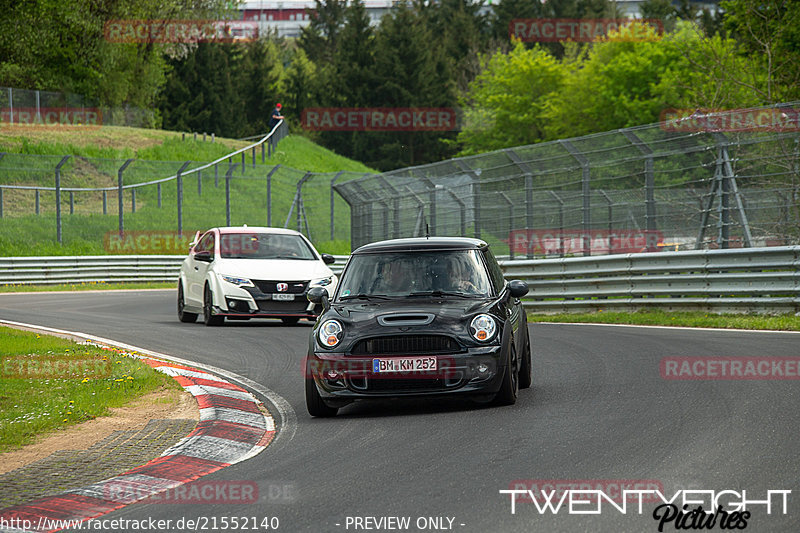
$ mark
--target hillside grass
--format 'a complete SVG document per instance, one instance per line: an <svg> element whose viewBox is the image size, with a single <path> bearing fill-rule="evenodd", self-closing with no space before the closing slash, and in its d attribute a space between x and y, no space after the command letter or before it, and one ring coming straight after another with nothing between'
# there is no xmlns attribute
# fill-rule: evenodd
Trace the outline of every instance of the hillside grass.
<svg viewBox="0 0 800 533"><path fill-rule="evenodd" d="M104 127L76 134L72 131L50 131L33 128L0 129L0 152L7 153L0 161L0 184L53 186L55 166L64 154L72 156L62 168L61 187L117 187L117 170L128 158L136 159L123 173L124 185L141 183L175 175L183 161L191 161L187 171L224 156L252 143L228 139L194 140L190 134L183 141L180 133L136 128ZM311 239L322 253L349 254L349 207L338 195L334 195L334 237L330 235L330 180L340 171L346 171L339 181L356 178L374 171L363 165L327 150L300 136L291 135L281 140L273 156L262 163L260 147L256 149L254 165L252 151L246 151L244 171L240 154L231 163L238 163L230 181L231 225L269 225L297 229L297 208L292 208L297 183L308 172L318 173L303 188L303 204ZM118 231L118 201L116 189L105 193L106 215L103 215L103 192L75 192L73 198L74 214L70 214L70 194L64 190L61 197L62 245L56 242L56 203L53 191L40 192L39 215L35 214L36 196L34 191L5 190L3 202L3 217L0 221L0 256L54 255L101 255L107 253L103 238ZM189 233L227 224L225 209L225 176L230 164L223 161L215 168L185 176L183 183L182 230ZM161 185L161 207L157 185L137 189L134 210L132 191L126 190L123 197L124 226L125 232L178 232L176 180ZM271 177L271 217L267 217L267 176L277 165L282 165ZM20 157L16 154L39 155L36 159ZM145 249L129 253L149 253Z"/></svg>

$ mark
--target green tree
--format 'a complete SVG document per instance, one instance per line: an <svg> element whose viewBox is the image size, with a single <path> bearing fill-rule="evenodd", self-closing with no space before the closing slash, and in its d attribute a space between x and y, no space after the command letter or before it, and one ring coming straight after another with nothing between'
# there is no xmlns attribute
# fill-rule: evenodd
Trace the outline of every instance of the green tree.
<svg viewBox="0 0 800 533"><path fill-rule="evenodd" d="M472 154L507 147L534 143L542 139L547 125L543 115L548 96L564 90L568 68L540 46L529 50L520 42L507 54L497 52L485 61L485 68L470 85L470 90L461 101L465 116L462 129L457 138L463 146L462 154Z"/></svg>
<svg viewBox="0 0 800 533"><path fill-rule="evenodd" d="M795 0L728 0L720 3L725 12L725 26L741 44L743 56L751 58L750 70L763 69L767 75L766 87L761 95L765 104L800 99L800 3ZM731 73L731 77L735 77L736 73Z"/></svg>
<svg viewBox="0 0 800 533"><path fill-rule="evenodd" d="M318 83L318 71L316 65L310 61L302 48L297 48L286 71L285 77L286 95L284 99L287 103L283 114L292 121L299 122L304 109L314 106L318 102L315 90Z"/></svg>
<svg viewBox="0 0 800 533"><path fill-rule="evenodd" d="M309 25L303 28L298 42L310 60L317 64L331 61L339 43L339 35L345 23L345 16L347 8L347 0L315 0L315 8L309 11L310 21Z"/></svg>

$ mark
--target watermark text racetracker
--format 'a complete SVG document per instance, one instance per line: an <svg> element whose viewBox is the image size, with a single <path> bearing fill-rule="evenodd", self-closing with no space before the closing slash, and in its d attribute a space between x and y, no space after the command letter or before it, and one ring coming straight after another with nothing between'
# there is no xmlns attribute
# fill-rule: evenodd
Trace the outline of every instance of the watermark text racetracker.
<svg viewBox="0 0 800 533"><path fill-rule="evenodd" d="M616 32L617 39L632 40L648 40L653 38L653 34L647 31L648 26L653 28L658 35L665 33L662 21L655 19L572 19L550 18L548 19L514 19L509 22L509 36L525 42L558 42L563 41L592 42L606 37L612 32Z"/></svg>
<svg viewBox="0 0 800 533"><path fill-rule="evenodd" d="M800 357L664 357L660 363L660 373L662 378L666 380L800 380Z"/></svg>
<svg viewBox="0 0 800 533"><path fill-rule="evenodd" d="M99 108L83 107L6 107L0 109L0 127L43 127L51 129L84 129L100 128L103 124L103 117L102 112Z"/></svg>
<svg viewBox="0 0 800 533"><path fill-rule="evenodd" d="M301 124L304 129L316 131L380 131L384 132L405 131L450 131L459 129L458 114L454 108L436 108L430 107L408 108L332 108L305 108L301 114Z"/></svg>

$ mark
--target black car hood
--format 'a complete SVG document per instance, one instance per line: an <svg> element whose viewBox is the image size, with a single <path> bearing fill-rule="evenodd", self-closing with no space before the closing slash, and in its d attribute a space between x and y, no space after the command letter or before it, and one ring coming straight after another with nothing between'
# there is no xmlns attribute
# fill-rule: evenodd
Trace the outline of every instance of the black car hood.
<svg viewBox="0 0 800 533"><path fill-rule="evenodd" d="M386 315L400 315L405 314L412 315L431 314L435 316L434 320L440 322L463 321L465 316L488 310L496 303L496 299L464 299L452 297L436 299L425 298L419 299L413 298L351 302L334 304L331 310L326 315L335 314L346 321L356 323L377 323L378 317Z"/></svg>

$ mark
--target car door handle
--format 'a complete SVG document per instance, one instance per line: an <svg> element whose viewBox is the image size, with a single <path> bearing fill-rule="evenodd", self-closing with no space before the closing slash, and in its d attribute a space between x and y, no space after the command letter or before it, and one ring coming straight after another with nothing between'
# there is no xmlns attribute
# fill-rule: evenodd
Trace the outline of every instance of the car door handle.
<svg viewBox="0 0 800 533"><path fill-rule="evenodd" d="M196 265L194 268L195 271L199 271L198 267Z"/></svg>

